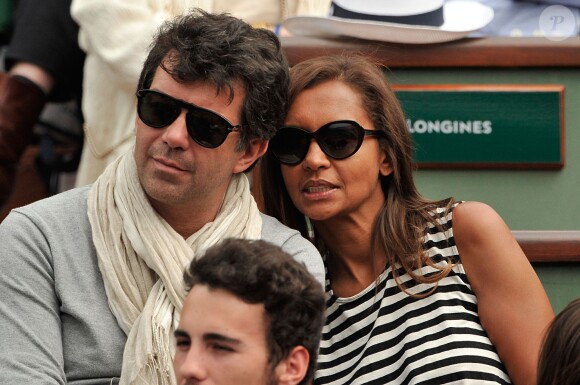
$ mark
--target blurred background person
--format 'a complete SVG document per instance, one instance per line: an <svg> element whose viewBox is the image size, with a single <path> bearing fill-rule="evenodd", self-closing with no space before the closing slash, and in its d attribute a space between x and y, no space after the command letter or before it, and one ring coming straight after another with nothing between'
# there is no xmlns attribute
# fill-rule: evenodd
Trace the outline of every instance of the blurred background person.
<svg viewBox="0 0 580 385"><path fill-rule="evenodd" d="M78 27L70 15L70 0L19 0L14 17L14 28L3 58L5 72L0 72L0 202L2 206L0 221L7 215L11 208L23 205L57 192L57 183L50 183L51 169L58 161L54 144L60 140L79 143L68 155L79 161L82 135L75 135L74 128L80 125L80 103L84 54L78 44ZM47 141L34 140L41 147L36 147L18 166L25 151L33 142L34 132L42 112L44 117L41 121L50 137ZM17 171L25 175L20 191L14 193ZM57 108L70 101L65 108Z"/></svg>

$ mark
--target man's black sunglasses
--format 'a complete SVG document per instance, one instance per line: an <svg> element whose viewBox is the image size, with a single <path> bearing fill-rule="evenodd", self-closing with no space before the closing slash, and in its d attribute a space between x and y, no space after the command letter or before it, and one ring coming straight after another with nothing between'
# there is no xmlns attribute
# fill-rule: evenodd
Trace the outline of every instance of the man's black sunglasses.
<svg viewBox="0 0 580 385"><path fill-rule="evenodd" d="M324 125L314 132L310 132L298 127L290 126L281 127L269 144L269 149L279 162L288 165L296 165L303 161L306 156L310 146L311 140L315 139L322 151L328 156L335 159L344 159L349 157L356 153L362 144L365 136L386 137L386 135L383 131L375 130L367 130L360 126L357 122L348 120L339 120Z"/></svg>
<svg viewBox="0 0 580 385"><path fill-rule="evenodd" d="M224 117L214 112L186 102L177 99L158 91L147 89L140 89L137 94L138 101L137 110L140 119L147 125L154 128L162 128L167 126L174 122L180 114L182 109L186 109L186 125L188 133L193 140L200 145L207 148L215 148L219 146L223 143L230 132L239 130L242 125L233 125Z"/></svg>

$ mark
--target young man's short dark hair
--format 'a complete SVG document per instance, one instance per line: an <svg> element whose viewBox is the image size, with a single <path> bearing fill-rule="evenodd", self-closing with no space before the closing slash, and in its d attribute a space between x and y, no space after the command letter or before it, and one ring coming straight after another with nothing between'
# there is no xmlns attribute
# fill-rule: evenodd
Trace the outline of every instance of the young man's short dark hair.
<svg viewBox="0 0 580 385"><path fill-rule="evenodd" d="M324 295L320 283L308 272L306 268L277 246L262 240L227 239L221 243L208 249L204 256L192 262L183 276L188 290L197 285L205 285L212 289L224 289L249 304L263 304L270 329L266 331L271 365L275 365L284 359L295 346L303 346L309 351L310 361L306 375L300 384L307 384L312 379L316 363L321 331L324 320Z"/></svg>

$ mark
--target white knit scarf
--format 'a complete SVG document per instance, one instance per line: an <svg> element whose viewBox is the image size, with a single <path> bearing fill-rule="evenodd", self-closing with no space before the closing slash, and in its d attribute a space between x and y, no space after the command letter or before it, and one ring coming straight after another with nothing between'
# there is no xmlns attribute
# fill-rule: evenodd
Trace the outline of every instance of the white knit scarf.
<svg viewBox="0 0 580 385"><path fill-rule="evenodd" d="M210 246L227 237L258 239L261 234L262 220L256 204L251 194L247 177L241 173L233 176L220 211L213 222L208 223L195 233L185 240L152 208L139 182L132 150L109 166L92 187L88 196L88 212L100 270L102 274L110 308L120 326L128 336L124 352L120 385L147 384L176 384L172 366L175 350L173 333L178 323L185 295L183 283L183 271L190 261Z"/></svg>

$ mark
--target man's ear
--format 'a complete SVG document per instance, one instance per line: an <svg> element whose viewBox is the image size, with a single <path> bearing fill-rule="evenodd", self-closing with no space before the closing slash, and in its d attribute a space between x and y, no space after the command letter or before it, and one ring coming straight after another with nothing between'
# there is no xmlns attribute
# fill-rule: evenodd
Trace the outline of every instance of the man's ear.
<svg viewBox="0 0 580 385"><path fill-rule="evenodd" d="M240 173L245 171L259 158L264 155L267 150L269 141L257 138L252 138L250 142L246 149L241 152L237 163L233 170L233 173Z"/></svg>
<svg viewBox="0 0 580 385"><path fill-rule="evenodd" d="M287 357L278 364L275 369L276 378L279 385L295 385L300 383L306 375L308 369L310 356L308 350L303 346L295 346Z"/></svg>

